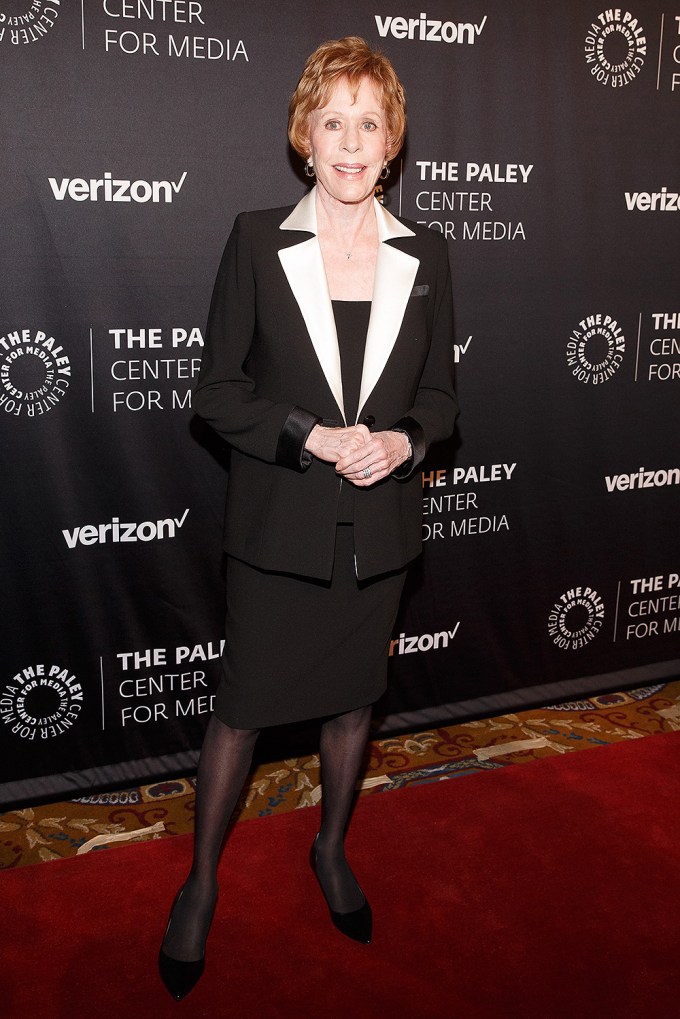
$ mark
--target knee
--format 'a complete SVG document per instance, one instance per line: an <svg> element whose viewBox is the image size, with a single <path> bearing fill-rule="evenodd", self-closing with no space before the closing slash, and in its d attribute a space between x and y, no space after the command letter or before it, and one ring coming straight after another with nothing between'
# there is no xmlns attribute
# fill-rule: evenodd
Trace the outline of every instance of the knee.
<svg viewBox="0 0 680 1019"><path fill-rule="evenodd" d="M359 731L365 728L369 722L372 710L372 705L368 705L363 707L335 716L324 723L324 727L331 731L350 733Z"/></svg>
<svg viewBox="0 0 680 1019"><path fill-rule="evenodd" d="M227 739L233 744L238 744L247 745L255 742L260 732L260 728L252 729L244 729L233 727L223 722L213 713L208 727L214 732L220 735L222 739Z"/></svg>

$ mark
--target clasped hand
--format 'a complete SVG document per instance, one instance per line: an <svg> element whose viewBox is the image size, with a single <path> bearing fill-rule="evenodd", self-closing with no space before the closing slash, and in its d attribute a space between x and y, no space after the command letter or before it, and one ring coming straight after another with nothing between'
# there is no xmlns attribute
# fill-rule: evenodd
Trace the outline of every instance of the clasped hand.
<svg viewBox="0 0 680 1019"><path fill-rule="evenodd" d="M317 458L334 464L337 473L358 487L368 487L388 476L408 458L410 450L408 439L404 433L389 431L371 433L366 426L360 424L349 427L331 429L317 424L312 430L305 446Z"/></svg>

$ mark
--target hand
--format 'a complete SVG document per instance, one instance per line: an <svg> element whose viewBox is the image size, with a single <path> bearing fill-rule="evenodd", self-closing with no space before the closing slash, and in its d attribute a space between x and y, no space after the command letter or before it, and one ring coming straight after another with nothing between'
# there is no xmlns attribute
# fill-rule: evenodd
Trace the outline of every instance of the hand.
<svg viewBox="0 0 680 1019"><path fill-rule="evenodd" d="M371 434L366 426L362 425L340 428L331 428L320 425L315 425L308 437L305 448L319 459L336 464L341 460L353 457L371 438Z"/></svg>
<svg viewBox="0 0 680 1019"><path fill-rule="evenodd" d="M411 456L409 438L403 432L383 431L369 435L369 440L361 447L338 460L336 464L336 471L352 483L358 487L368 487L388 476Z"/></svg>

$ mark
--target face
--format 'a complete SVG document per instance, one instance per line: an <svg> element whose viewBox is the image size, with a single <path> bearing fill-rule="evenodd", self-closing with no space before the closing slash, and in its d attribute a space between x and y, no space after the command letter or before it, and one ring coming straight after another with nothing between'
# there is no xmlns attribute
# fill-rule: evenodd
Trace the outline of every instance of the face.
<svg viewBox="0 0 680 1019"><path fill-rule="evenodd" d="M368 79L363 79L354 100L347 80L340 80L329 94L326 104L312 113L310 119L310 137L311 159L319 186L333 199L343 203L358 203L373 195L376 181L385 163L388 144L386 116Z"/></svg>

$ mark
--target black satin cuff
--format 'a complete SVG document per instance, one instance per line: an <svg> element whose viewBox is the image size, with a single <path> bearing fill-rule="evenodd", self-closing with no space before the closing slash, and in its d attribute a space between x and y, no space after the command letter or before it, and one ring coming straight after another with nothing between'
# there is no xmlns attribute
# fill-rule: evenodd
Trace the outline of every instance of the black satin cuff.
<svg viewBox="0 0 680 1019"><path fill-rule="evenodd" d="M313 459L312 455L304 448L309 435L315 425L321 423L321 418L298 406L294 406L288 416L281 430L278 440L275 461L277 465L284 466L302 473L311 465Z"/></svg>
<svg viewBox="0 0 680 1019"><path fill-rule="evenodd" d="M392 477L398 480L404 480L410 477L417 466L424 458L427 448L424 431L419 423L411 417L407 416L398 420L389 430L405 433L411 444L412 456L392 472Z"/></svg>

